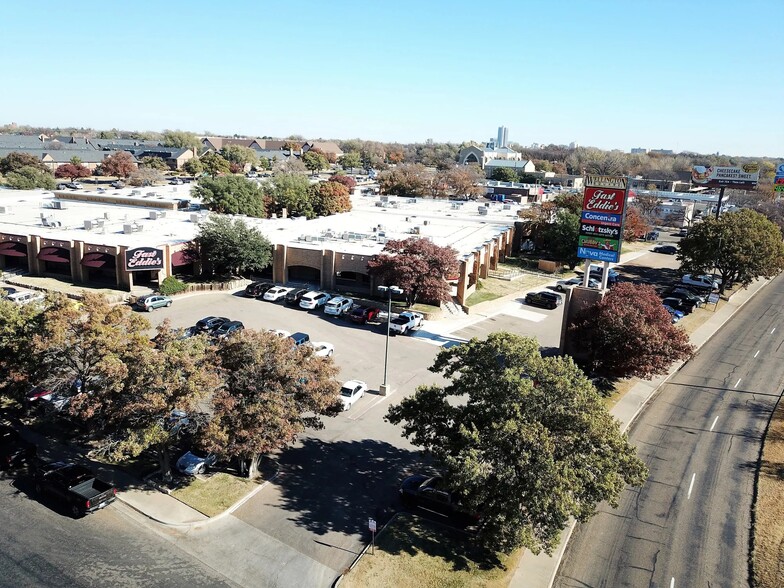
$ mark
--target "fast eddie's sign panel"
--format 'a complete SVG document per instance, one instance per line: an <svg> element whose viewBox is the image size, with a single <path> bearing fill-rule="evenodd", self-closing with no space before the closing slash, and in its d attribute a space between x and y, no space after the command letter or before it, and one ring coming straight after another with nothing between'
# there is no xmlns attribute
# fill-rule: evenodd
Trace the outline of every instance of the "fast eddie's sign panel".
<svg viewBox="0 0 784 588"><path fill-rule="evenodd" d="M692 183L698 186L709 188L713 188L730 187L738 189L754 189L758 182L760 169L758 164L748 164L739 167L719 166L706 167L704 166L694 166L692 169Z"/></svg>
<svg viewBox="0 0 784 588"><path fill-rule="evenodd" d="M585 184L584 198L581 216L577 255L579 258L617 263L620 257L624 215L627 197L627 178L611 176L587 176Z"/></svg>
<svg viewBox="0 0 784 588"><path fill-rule="evenodd" d="M125 265L126 271L155 271L163 269L163 251L159 249L147 247L141 247L133 249L127 250L125 254Z"/></svg>

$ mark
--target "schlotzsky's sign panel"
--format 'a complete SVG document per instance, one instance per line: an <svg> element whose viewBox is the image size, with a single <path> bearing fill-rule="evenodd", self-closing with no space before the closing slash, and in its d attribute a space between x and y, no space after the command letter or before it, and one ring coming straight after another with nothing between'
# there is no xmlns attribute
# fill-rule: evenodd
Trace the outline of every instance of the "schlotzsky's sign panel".
<svg viewBox="0 0 784 588"><path fill-rule="evenodd" d="M147 247L141 247L127 250L125 254L125 265L127 271L140 271L149 270L154 271L163 269L163 251L159 249Z"/></svg>
<svg viewBox="0 0 784 588"><path fill-rule="evenodd" d="M617 263L620 257L623 223L627 197L627 178L611 176L587 176L585 186L577 254L579 258Z"/></svg>
<svg viewBox="0 0 784 588"><path fill-rule="evenodd" d="M706 167L704 166L694 166L692 169L692 183L700 187L715 188L730 187L738 189L754 189L758 182L760 169L758 164L748 164L739 167L719 166Z"/></svg>

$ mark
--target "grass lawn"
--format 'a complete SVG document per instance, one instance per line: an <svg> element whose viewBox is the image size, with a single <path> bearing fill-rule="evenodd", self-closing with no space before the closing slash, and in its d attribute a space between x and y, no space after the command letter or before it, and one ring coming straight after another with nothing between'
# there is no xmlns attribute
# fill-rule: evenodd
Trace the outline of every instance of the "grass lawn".
<svg viewBox="0 0 784 588"><path fill-rule="evenodd" d="M466 306L472 306L484 302L500 298L503 294L484 289L476 291L472 294L469 297L466 301Z"/></svg>
<svg viewBox="0 0 784 588"><path fill-rule="evenodd" d="M518 551L509 556L495 553L473 546L466 536L408 514L400 515L377 536L374 556L368 550L358 563L356 567L345 575L340 584L341 588L365 588L371 586L393 586L397 588L451 588L466 587L507 588L523 551Z"/></svg>
<svg viewBox="0 0 784 588"><path fill-rule="evenodd" d="M784 585L784 403L779 403L773 415L765 438L757 485L757 495L755 508L753 567L756 584L761 588L779 588Z"/></svg>
<svg viewBox="0 0 784 588"><path fill-rule="evenodd" d="M205 479L193 478L189 485L179 488L170 494L177 499L204 514L211 517L221 513L234 504L257 486L257 482L225 473L217 473Z"/></svg>

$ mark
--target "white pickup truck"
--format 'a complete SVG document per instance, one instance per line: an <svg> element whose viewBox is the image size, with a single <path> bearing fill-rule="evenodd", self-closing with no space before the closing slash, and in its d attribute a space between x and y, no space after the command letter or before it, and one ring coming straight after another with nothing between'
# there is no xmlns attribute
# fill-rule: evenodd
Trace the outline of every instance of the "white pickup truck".
<svg viewBox="0 0 784 588"><path fill-rule="evenodd" d="M390 330L396 333L405 334L410 331L418 329L422 326L424 319L423 315L415 312L406 311L401 313L390 321Z"/></svg>

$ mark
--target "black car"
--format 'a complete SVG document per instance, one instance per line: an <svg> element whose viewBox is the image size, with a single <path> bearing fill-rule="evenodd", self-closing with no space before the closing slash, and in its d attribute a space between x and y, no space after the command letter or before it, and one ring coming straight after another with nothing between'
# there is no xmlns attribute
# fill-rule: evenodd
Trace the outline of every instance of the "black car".
<svg viewBox="0 0 784 588"><path fill-rule="evenodd" d="M690 314L697 307L697 303L691 300L674 297L667 297L662 300L663 304L672 308L676 310L679 310L686 314Z"/></svg>
<svg viewBox="0 0 784 588"><path fill-rule="evenodd" d="M658 253L673 255L678 252L678 247L671 245L659 245L654 247L652 251Z"/></svg>
<svg viewBox="0 0 784 588"><path fill-rule="evenodd" d="M287 305L298 306L301 299L304 295L310 291L309 289L305 288L299 288L301 289L296 289L286 294L285 298L285 302Z"/></svg>
<svg viewBox="0 0 784 588"><path fill-rule="evenodd" d="M407 508L419 510L449 519L451 522L465 525L470 524L475 524L481 519L479 515L471 512L463 506L460 497L446 487L442 478L438 476L429 476L421 474L417 474L407 478L403 481L399 491L403 505Z"/></svg>
<svg viewBox="0 0 784 588"><path fill-rule="evenodd" d="M529 293L525 296L525 303L529 305L542 307L544 308L553 309L562 304L562 297L556 293L544 291L541 292Z"/></svg>
<svg viewBox="0 0 784 588"><path fill-rule="evenodd" d="M222 325L225 323L229 322L230 319L223 317L208 316L198 321L195 326L198 331L203 332L212 333Z"/></svg>
<svg viewBox="0 0 784 588"><path fill-rule="evenodd" d="M229 321L222 324L216 329L212 333L214 337L221 339L229 336L236 332L243 330L244 326L242 322L238 321Z"/></svg>
<svg viewBox="0 0 784 588"><path fill-rule="evenodd" d="M23 439L16 430L8 426L0 425L0 470L4 470L19 467L25 464L31 464L37 453L36 445Z"/></svg>
<svg viewBox="0 0 784 588"><path fill-rule="evenodd" d="M261 281L259 282L254 282L248 285L245 290L245 296L250 297L258 297L263 296L264 293L276 285L272 282L266 281Z"/></svg>
<svg viewBox="0 0 784 588"><path fill-rule="evenodd" d="M692 301L698 307L702 306L706 301L705 297L691 292L683 288L674 287L667 290L664 294L668 297L680 298L680 299Z"/></svg>

